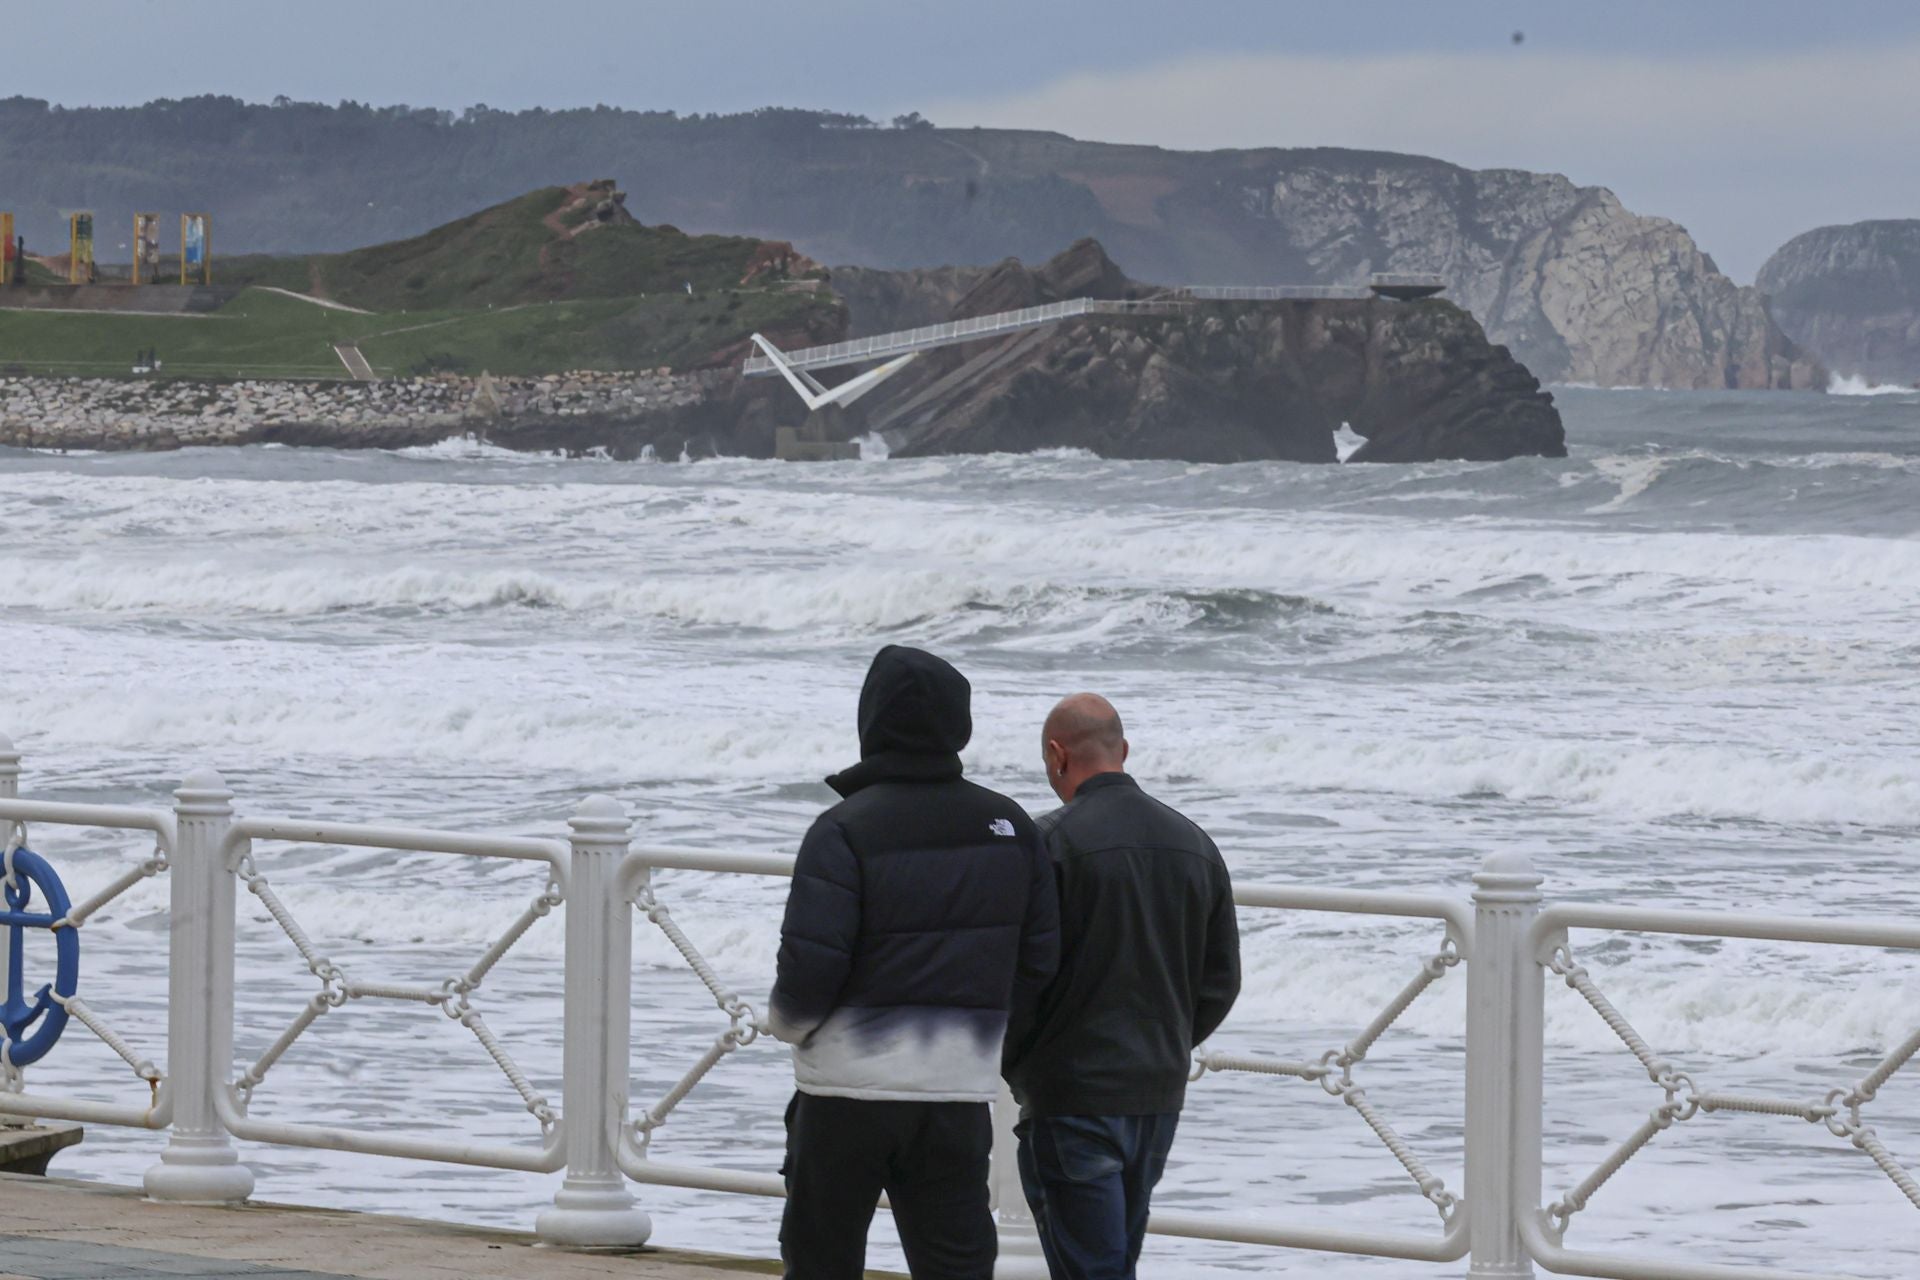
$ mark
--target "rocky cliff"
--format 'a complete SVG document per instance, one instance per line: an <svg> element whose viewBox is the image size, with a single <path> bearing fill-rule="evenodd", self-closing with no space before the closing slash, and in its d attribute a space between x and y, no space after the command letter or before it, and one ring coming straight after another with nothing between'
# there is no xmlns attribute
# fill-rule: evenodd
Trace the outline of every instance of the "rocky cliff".
<svg viewBox="0 0 1920 1280"><path fill-rule="evenodd" d="M1387 157L1371 167L1338 164L1273 172L1240 188L1241 208L1273 224L1259 231L1271 256L1262 264L1220 262L1204 282L1364 284L1374 271L1436 272L1449 282L1448 298L1474 313L1486 330L1545 380L1684 389L1823 389L1827 377L1820 363L1774 325L1760 291L1734 285L1675 222L1632 214L1606 189L1576 187L1562 177L1511 171L1473 172L1405 157ZM920 270L834 269L835 286L847 300L854 335L934 323L990 270L952 266ZM1164 262L1168 254L1145 245L1135 252L1149 262ZM1193 280L1201 268L1158 278Z"/></svg>
<svg viewBox="0 0 1920 1280"><path fill-rule="evenodd" d="M1606 189L1577 187L1563 177L1510 170L1473 171L1400 157L1379 157L1360 162L1275 164L1250 176L1241 193L1252 211L1273 221L1289 249L1302 256L1315 280L1360 284L1372 270L1437 272L1449 282L1448 297L1474 313L1492 339L1506 344L1539 376L1549 381L1697 389L1809 389L1824 386L1824 373L1775 328L1757 291L1734 285L1678 224L1631 213Z"/></svg>
<svg viewBox="0 0 1920 1280"><path fill-rule="evenodd" d="M1168 304L1120 273L1095 242L1083 241L1036 270L1008 261L986 273L951 312L957 319L1074 296L1134 301L1138 311L1098 315L990 343L930 352L846 416L841 431L879 431L901 455L1082 447L1113 458L1166 458L1213 462L1257 460L1336 461L1334 434L1343 421L1366 440L1354 461L1494 460L1527 455L1564 456L1566 437L1551 397L1505 348L1491 344L1471 315L1441 299L1409 304L1380 300Z"/></svg>
<svg viewBox="0 0 1920 1280"><path fill-rule="evenodd" d="M1814 352L1837 373L1860 376L1877 382L1920 383L1920 220L1885 220L1819 228L1796 237L1775 252L1761 269L1756 284L1769 296L1774 319L1794 340Z"/></svg>

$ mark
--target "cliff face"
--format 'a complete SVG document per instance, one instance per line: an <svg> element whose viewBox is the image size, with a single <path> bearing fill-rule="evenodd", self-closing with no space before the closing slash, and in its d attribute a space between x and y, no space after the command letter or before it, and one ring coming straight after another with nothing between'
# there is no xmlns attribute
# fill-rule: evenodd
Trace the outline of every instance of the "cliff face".
<svg viewBox="0 0 1920 1280"><path fill-rule="evenodd" d="M1370 270L1441 271L1451 295L1542 377L1614 385L1781 387L1818 384L1818 371L1772 327L1754 291L1734 287L1676 224L1627 212L1610 193L1539 173L1470 170L1423 157L1323 148L1187 152L1082 142L1053 133L979 129L874 129L853 118L784 110L721 118L600 110L510 113L477 109L458 119L440 113L296 104L274 109L225 99L194 99L129 110L67 110L21 99L0 101L0 170L20 178L10 197L31 245L57 244L75 190L100 207L208 207L220 212L220 242L230 250L308 252L404 237L568 173L621 173L631 186L630 207L639 219L790 242L814 260L890 268L993 263L1013 254L1035 262L1079 236L1097 236L1134 276L1172 283L1359 283Z"/></svg>
<svg viewBox="0 0 1920 1280"><path fill-rule="evenodd" d="M1606 189L1576 187L1562 177L1507 170L1478 172L1398 156L1365 166L1340 161L1256 171L1233 194L1237 210L1270 223L1249 233L1254 245L1265 240L1259 264L1216 257L1210 269L1169 263L1156 277L1222 283L1316 283L1362 285L1374 271L1436 272L1449 282L1448 297L1478 317L1490 339L1506 344L1530 369L1549 381L1693 389L1820 389L1826 370L1773 324L1760 291L1733 285L1677 223L1632 214ZM855 335L933 323L990 269L949 267L891 272L846 266L833 271L835 286L848 299ZM1149 239L1122 233L1138 257L1155 264L1169 256ZM1214 218L1189 200L1189 212Z"/></svg>
<svg viewBox="0 0 1920 1280"><path fill-rule="evenodd" d="M1562 177L1507 170L1471 172L1446 166L1385 163L1283 170L1244 190L1251 205L1277 224L1320 281L1362 284L1370 271L1431 271L1448 279L1448 297L1475 313L1488 332L1546 380L1695 389L1808 389L1825 385L1824 373L1773 325L1759 291L1734 285L1677 223L1633 214L1605 189L1576 187Z"/></svg>
<svg viewBox="0 0 1920 1280"><path fill-rule="evenodd" d="M1559 416L1536 379L1503 348L1490 343L1473 317L1443 300L1410 304L1366 300L1187 305L1160 313L1105 315L1012 336L996 343L930 352L849 415L842 429L880 431L902 455L1084 447L1111 458L1164 458L1211 462L1261 460L1336 462L1333 435L1343 421L1367 440L1355 461L1494 460L1527 455L1564 456L1566 443ZM1098 245L1085 240L1037 271L1006 262L988 273L951 313L957 318L1070 297L1127 298L1147 292L1112 269Z"/></svg>
<svg viewBox="0 0 1920 1280"><path fill-rule="evenodd" d="M1817 353L1835 371L1883 382L1920 383L1920 220L1886 220L1820 228L1795 237L1771 256L1758 275L1758 287L1769 295L1774 318L1793 339Z"/></svg>

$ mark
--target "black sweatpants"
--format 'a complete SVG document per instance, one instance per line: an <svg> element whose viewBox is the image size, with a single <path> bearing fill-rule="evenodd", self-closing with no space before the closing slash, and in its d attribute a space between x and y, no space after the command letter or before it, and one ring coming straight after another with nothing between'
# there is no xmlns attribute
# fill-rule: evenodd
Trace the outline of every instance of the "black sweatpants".
<svg viewBox="0 0 1920 1280"><path fill-rule="evenodd" d="M781 1230L782 1255L789 1280L859 1280L864 1274L867 1232L882 1190L887 1194L913 1280L991 1280L998 1239L989 1206L988 1173L993 1132L987 1103L871 1101L797 1093L787 1111L787 1156L783 1171L789 1192Z"/></svg>

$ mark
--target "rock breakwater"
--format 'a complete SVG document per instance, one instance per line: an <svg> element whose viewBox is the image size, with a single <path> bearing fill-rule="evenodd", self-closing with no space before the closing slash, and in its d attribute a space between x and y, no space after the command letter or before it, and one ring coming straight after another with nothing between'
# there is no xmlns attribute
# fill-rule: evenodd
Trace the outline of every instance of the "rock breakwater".
<svg viewBox="0 0 1920 1280"><path fill-rule="evenodd" d="M719 376L654 370L634 373L579 372L518 379L449 375L370 382L130 380L0 376L0 445L53 449L164 450L195 446L279 443L347 448L403 448L466 434L513 437L528 433L566 435L567 429L636 421L670 421L705 402Z"/></svg>

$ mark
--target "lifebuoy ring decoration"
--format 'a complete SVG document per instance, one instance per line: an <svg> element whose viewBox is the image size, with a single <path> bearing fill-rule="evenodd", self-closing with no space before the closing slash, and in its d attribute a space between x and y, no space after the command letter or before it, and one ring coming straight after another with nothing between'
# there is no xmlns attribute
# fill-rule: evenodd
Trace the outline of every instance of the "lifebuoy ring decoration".
<svg viewBox="0 0 1920 1280"><path fill-rule="evenodd" d="M0 1061L19 1069L45 1057L59 1039L70 1017L63 1002L76 996L79 971L79 935L75 927L55 927L71 910L70 898L57 874L44 858L23 846L7 851L1 887L4 891L5 910L0 912L0 929L6 929L9 964L6 988L0 995ZM41 986L30 1003L24 996L25 931L35 928L48 929L55 936L56 966L53 982ZM30 911L36 888L46 904L45 913Z"/></svg>

